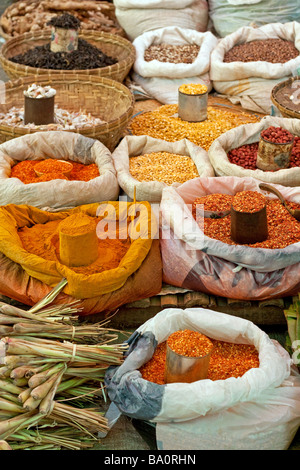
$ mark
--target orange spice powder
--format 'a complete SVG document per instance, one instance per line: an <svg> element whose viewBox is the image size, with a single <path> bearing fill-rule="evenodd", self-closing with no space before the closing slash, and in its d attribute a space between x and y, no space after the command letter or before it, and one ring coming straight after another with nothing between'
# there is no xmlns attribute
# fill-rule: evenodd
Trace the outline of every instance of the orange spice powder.
<svg viewBox="0 0 300 470"><path fill-rule="evenodd" d="M11 170L11 177L17 178L25 184L36 183L44 181L50 181L56 179L65 179L71 181L89 181L99 176L100 175L98 167L95 163L86 165L77 162L67 161L68 163L72 163L73 168L71 172L67 177L63 172L67 170L62 165L63 162L58 162L53 159L46 159L44 160L28 160L22 161L13 166ZM43 165L44 167L40 168L45 174L42 176L37 176L35 169L36 165Z"/></svg>
<svg viewBox="0 0 300 470"><path fill-rule="evenodd" d="M58 227L62 220L51 221L44 224L36 224L30 227L26 226L18 230L18 234L24 249L28 252L49 261L60 261L59 242L59 234ZM94 262L87 266L73 267L71 268L74 272L84 274L94 274L102 272L106 270L117 268L130 247L131 243L130 239L119 239L117 230L116 239L99 239L98 246L98 257ZM95 222L100 221L100 218L95 218Z"/></svg>

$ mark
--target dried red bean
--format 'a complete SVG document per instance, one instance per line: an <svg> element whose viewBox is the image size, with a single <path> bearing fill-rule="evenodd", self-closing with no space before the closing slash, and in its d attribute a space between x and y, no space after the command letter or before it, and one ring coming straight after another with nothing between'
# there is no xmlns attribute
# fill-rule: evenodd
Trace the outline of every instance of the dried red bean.
<svg viewBox="0 0 300 470"><path fill-rule="evenodd" d="M250 144L246 144L231 150L228 152L227 156L230 163L235 164L242 167L246 169L256 170L257 168L256 164L258 147L259 143L257 142ZM290 133L294 139L293 147L291 152L290 163L289 168L300 167L300 137L294 136ZM284 131L289 132L284 129L280 128ZM278 171L277 169L273 171ZM267 130L271 128L265 129Z"/></svg>
<svg viewBox="0 0 300 470"><path fill-rule="evenodd" d="M285 129L280 127L270 126L270 127L261 132L261 137L269 142L276 143L288 143L293 141L294 137L292 133Z"/></svg>

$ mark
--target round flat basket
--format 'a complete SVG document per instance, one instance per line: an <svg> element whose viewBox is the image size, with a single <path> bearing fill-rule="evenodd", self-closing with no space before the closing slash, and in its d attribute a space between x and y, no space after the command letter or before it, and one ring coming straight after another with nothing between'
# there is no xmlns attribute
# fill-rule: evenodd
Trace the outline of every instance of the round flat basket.
<svg viewBox="0 0 300 470"><path fill-rule="evenodd" d="M8 113L11 107L24 107L24 91L33 83L39 84L43 86L49 85L56 89L55 105L70 112L85 112L106 122L96 126L71 128L66 131L79 133L85 136L99 140L112 152L121 139L131 117L133 113L133 95L125 85L110 79L86 74L61 74L53 76L51 74L42 76L32 76L5 82L5 104L0 104L0 113ZM49 126L24 127L26 126L0 124L0 143L31 133L50 130Z"/></svg>
<svg viewBox="0 0 300 470"><path fill-rule="evenodd" d="M298 91L300 88L300 76L294 76L294 77L279 83L272 90L271 95L271 99L273 103L278 109L281 113L283 117L292 118L300 118L300 95L300 90L298 94L296 86L293 90L293 85L295 81L299 81ZM298 105L292 102L292 99L289 97L296 94L295 99L299 98L299 103Z"/></svg>
<svg viewBox="0 0 300 470"><path fill-rule="evenodd" d="M5 10L0 18L0 34L6 41L21 34L35 30L45 29L45 23L49 19L57 14L61 14L67 11L78 17L80 19L85 18L85 28L97 31L101 31L126 37L125 31L120 27L115 14L115 8L113 4L105 1L91 0L84 2L85 6L81 9L78 1L72 2L68 10L63 9L63 1L60 5L54 5L57 1L50 0L46 1L34 0L23 0L19 1L15 1L9 6ZM96 8L99 18L93 19L92 15ZM87 19L87 8L90 18Z"/></svg>
<svg viewBox="0 0 300 470"><path fill-rule="evenodd" d="M90 31L81 31L79 37L84 40L100 49L105 54L117 59L117 63L110 66L99 68L84 70L55 70L43 68L36 68L13 62L10 58L23 53L35 47L50 43L51 31L48 29L35 32L25 33L7 41L2 47L0 53L0 63L7 76L12 79L32 75L47 75L51 74L53 77L62 74L66 77L75 73L87 73L90 75L95 75L101 77L106 77L117 81L122 82L128 74L135 60L135 49L131 42L120 36L102 32Z"/></svg>

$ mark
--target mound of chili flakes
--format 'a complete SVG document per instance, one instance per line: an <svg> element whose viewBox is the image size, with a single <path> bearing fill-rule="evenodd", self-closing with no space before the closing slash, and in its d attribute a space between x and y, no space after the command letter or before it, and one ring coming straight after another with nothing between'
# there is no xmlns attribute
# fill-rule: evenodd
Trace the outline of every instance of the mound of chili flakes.
<svg viewBox="0 0 300 470"><path fill-rule="evenodd" d="M300 242L300 222L295 219L281 203L279 200L266 198L266 206L268 230L268 238L262 242L246 245L255 248L278 249L282 249L292 244ZM231 215L229 214L222 218L203 218L197 208L197 204L203 204L204 210L220 210L229 209L234 200L234 195L215 193L195 199L192 208L192 212L193 216L207 237L218 240L229 245L238 245L231 237ZM239 193L239 198L244 200L244 206L248 211L253 201L249 191ZM289 201L287 201L289 209L300 209L300 204ZM261 202L265 203L263 197ZM247 198L249 205L247 208Z"/></svg>
<svg viewBox="0 0 300 470"><path fill-rule="evenodd" d="M242 376L250 369L259 367L259 354L255 347L251 345L238 344L216 340L209 338L213 345L207 379L214 381L219 380L224 380L231 377L237 378ZM162 385L165 384L164 376L166 360L166 348L167 342L165 341L158 345L151 359L139 369L143 379Z"/></svg>
<svg viewBox="0 0 300 470"><path fill-rule="evenodd" d="M10 177L17 178L25 184L36 183L44 181L50 181L56 179L60 179L72 181L89 181L99 176L99 170L97 165L93 163L93 164L86 165L72 161L68 161L73 167L71 172L67 177L64 173L65 169L62 165L60 172L57 160L47 159L43 161L48 163L47 173L44 175L39 177L35 172L34 167L43 160L25 160L18 163L12 167ZM53 167L53 171L51 171L51 164Z"/></svg>

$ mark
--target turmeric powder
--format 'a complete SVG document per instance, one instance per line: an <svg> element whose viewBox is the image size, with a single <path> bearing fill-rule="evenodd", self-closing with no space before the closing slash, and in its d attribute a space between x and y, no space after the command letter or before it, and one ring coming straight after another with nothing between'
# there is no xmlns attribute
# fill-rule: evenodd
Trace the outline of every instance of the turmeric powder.
<svg viewBox="0 0 300 470"><path fill-rule="evenodd" d="M60 246L59 227L61 223L72 216L66 218L48 222L44 224L36 224L30 227L22 227L18 232L23 248L28 252L49 261L58 262L62 262L60 255ZM115 239L97 239L98 245L98 252L97 259L86 266L69 266L74 272L82 274L90 275L117 268L130 247L131 241L129 237L126 239L119 239L117 230ZM76 229L71 223L69 229L70 234L73 230L76 234ZM95 225L102 219L97 217L88 217L94 219ZM85 250L84 245L80 250ZM85 229L81 228L77 233ZM79 217L80 213L75 215Z"/></svg>

